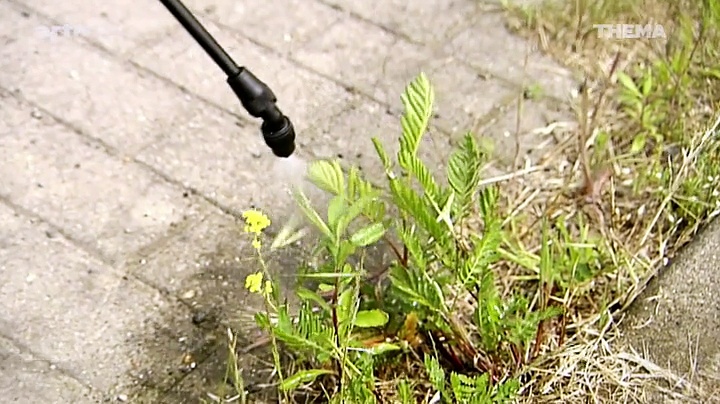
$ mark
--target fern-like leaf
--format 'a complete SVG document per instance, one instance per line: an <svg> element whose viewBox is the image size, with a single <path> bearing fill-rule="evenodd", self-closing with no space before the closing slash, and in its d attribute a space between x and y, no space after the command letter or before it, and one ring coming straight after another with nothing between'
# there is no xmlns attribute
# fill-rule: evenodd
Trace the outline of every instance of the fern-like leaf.
<svg viewBox="0 0 720 404"><path fill-rule="evenodd" d="M420 183L425 193L433 201L439 192L438 187L428 168L417 156L422 137L426 133L432 113L434 98L434 91L426 75L422 73L406 87L402 99L405 111L401 119L402 127L402 134L400 140L400 149L397 156L399 165Z"/></svg>
<svg viewBox="0 0 720 404"><path fill-rule="evenodd" d="M433 387L442 394L445 394L446 386L445 373L437 358L428 354L424 359L425 369L428 375L428 378Z"/></svg>
<svg viewBox="0 0 720 404"><path fill-rule="evenodd" d="M440 192L440 190L434 178L425 164L417 156L401 150L398 155L398 161L401 167L413 176L420 184L427 198L438 204L437 197Z"/></svg>
<svg viewBox="0 0 720 404"><path fill-rule="evenodd" d="M427 129L432 113L432 109L434 101L434 91L427 77L424 73L420 73L406 88L401 98L405 109L405 112L401 119L402 129L402 136L400 142L401 150L416 156L419 147L420 141Z"/></svg>
<svg viewBox="0 0 720 404"><path fill-rule="evenodd" d="M480 181L480 172L483 162L483 154L473 138L472 134L468 133L465 136L459 148L452 156L449 161L448 168L448 180L449 184L456 194L454 213L457 221L470 214L473 202L473 198L478 189Z"/></svg>
<svg viewBox="0 0 720 404"><path fill-rule="evenodd" d="M445 301L441 286L425 271L396 265L391 270L390 277L392 285L396 292L403 296L405 301L413 302L421 309L427 310L433 315L440 317L446 316L448 311Z"/></svg>
<svg viewBox="0 0 720 404"><path fill-rule="evenodd" d="M399 180L394 180L390 182L390 187L393 199L398 207L416 220L419 225L433 237L437 240L444 239L446 232L442 225L436 220L436 216L432 209L418 193L410 187Z"/></svg>
<svg viewBox="0 0 720 404"><path fill-rule="evenodd" d="M338 161L331 161L319 160L321 161L316 161L311 164L308 171L308 176L312 183L322 189L335 195L345 195L346 190L345 185L345 176Z"/></svg>

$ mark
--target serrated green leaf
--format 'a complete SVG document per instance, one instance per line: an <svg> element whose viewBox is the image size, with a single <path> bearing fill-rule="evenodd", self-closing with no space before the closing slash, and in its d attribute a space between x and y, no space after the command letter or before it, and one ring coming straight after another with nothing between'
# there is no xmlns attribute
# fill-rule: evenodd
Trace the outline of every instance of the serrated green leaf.
<svg viewBox="0 0 720 404"><path fill-rule="evenodd" d="M345 187L344 174L340 165L337 160L330 161L322 160L311 162L308 171L308 177L313 184L322 189L335 195L345 195Z"/></svg>
<svg viewBox="0 0 720 404"><path fill-rule="evenodd" d="M359 311L356 315L355 322L355 326L363 328L381 327L388 323L389 315L385 312L381 310L375 309L373 310L365 310Z"/></svg>
<svg viewBox="0 0 720 404"><path fill-rule="evenodd" d="M444 394L445 392L445 373L438 360L435 356L426 355L424 359L424 363L427 374L430 382L434 388Z"/></svg>
<svg viewBox="0 0 720 404"><path fill-rule="evenodd" d="M403 131L401 138L401 150L416 156L419 147L421 138L426 132L432 112L434 97L434 91L427 77L424 73L420 73L406 88L401 97L405 111L401 119L401 123Z"/></svg>
<svg viewBox="0 0 720 404"><path fill-rule="evenodd" d="M405 379L401 379L398 383L397 388L397 393L400 404L411 404L416 402L413 396L412 388L409 382Z"/></svg>
<svg viewBox="0 0 720 404"><path fill-rule="evenodd" d="M431 207L426 204L424 200L416 191L397 180L390 182L390 187L393 199L397 206L399 208L413 218L420 226L437 240L442 240L445 236L445 228L436 221L436 215L434 215Z"/></svg>
<svg viewBox="0 0 720 404"><path fill-rule="evenodd" d="M451 157L448 164L448 181L450 186L456 194L455 211L457 218L463 218L470 214L474 196L478 189L480 181L480 172L483 163L482 158L482 154L472 135L469 132L465 137L459 148Z"/></svg>
<svg viewBox="0 0 720 404"><path fill-rule="evenodd" d="M298 388L303 384L310 383L314 381L320 376L325 375L329 375L334 373L333 371L322 369L311 369L309 370L302 370L289 377L285 379L281 385L281 389L284 391L290 391L294 390Z"/></svg>
<svg viewBox="0 0 720 404"><path fill-rule="evenodd" d="M425 164L418 157L403 150L398 153L398 161L401 167L409 173L419 182L429 199L434 200L439 193L439 188L434 178Z"/></svg>
<svg viewBox="0 0 720 404"><path fill-rule="evenodd" d="M354 220L365 211L366 211L368 207L375 199L373 195L366 195L356 200L352 205L348 207L346 212L342 217L338 224L340 232L344 233L349 225Z"/></svg>
<svg viewBox="0 0 720 404"><path fill-rule="evenodd" d="M383 223L374 223L359 230L351 236L350 240L354 245L362 247L370 245L376 242L382 238L386 230Z"/></svg>

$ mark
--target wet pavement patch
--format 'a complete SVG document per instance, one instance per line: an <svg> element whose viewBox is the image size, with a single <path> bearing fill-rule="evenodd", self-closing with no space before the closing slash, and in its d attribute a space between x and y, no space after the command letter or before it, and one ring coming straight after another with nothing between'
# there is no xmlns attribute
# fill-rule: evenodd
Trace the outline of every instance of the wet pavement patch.
<svg viewBox="0 0 720 404"><path fill-rule="evenodd" d="M254 324L254 314L263 308L262 300L245 289L245 276L261 269L239 219L209 207L206 213L169 242L153 251L146 251L133 259L128 267L130 275L159 290L169 299L177 302L177 308L148 319L154 332L128 340L129 344L135 345L145 366L139 366L132 376L135 384L113 394L122 394L132 403L195 403L211 394L230 393L228 384L223 382L229 353L227 331L229 327L238 337L237 347L246 347L259 340L264 335ZM285 290L290 290L295 285L295 273L304 255L299 248L289 248L278 254L267 254L266 258L270 271L277 277ZM238 357L247 386L267 385L271 363L263 355L267 352L261 347L252 353L242 354ZM256 389L260 395L267 392Z"/></svg>

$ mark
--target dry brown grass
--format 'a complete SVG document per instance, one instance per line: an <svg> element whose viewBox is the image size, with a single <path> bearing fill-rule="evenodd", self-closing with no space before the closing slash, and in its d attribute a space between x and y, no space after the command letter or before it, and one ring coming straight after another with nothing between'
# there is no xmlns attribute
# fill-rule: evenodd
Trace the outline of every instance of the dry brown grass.
<svg viewBox="0 0 720 404"><path fill-rule="evenodd" d="M540 48L585 76L585 84L577 99L577 124L556 125L554 132L559 144L540 161L534 163L534 172L520 176L502 186L510 221L515 221L521 250L532 252L539 251L542 218L563 218L574 235L585 225L604 245L604 274L554 300L572 311L565 324L550 328L543 348L547 353L526 368L521 403L573 403L658 402L659 397L682 402L709 402L709 394L682 377L647 360L645 356L617 343L622 328L618 326L625 309L634 301L657 272L704 224L718 213L717 197L708 198L696 179L707 167L708 155L717 156L720 118L714 117L720 103L718 82L705 78L698 66L690 65L686 73L689 80L677 85L674 91L653 94L671 104L675 102L674 95L683 93L697 102L677 108L676 114L665 117L665 127L678 130L655 147L675 151L671 153L627 154L638 127L637 123L621 112L616 72L630 72L676 54L683 44L689 50L688 57L693 59L711 41L718 39L718 27L714 26L704 37L683 40L673 36L667 41L613 41L598 39L592 24L609 22L638 23L659 22L669 34L678 32L681 13L698 19L698 6L683 2L648 1L602 2L577 1L559 5L545 4L535 10L513 8L509 26L538 43ZM520 287L519 279L532 278L532 272L507 259L502 269L508 289ZM712 205L697 215L678 220L678 202L695 196ZM671 175L658 182L646 177L653 167ZM598 148L597 137L609 133L610 140L605 150ZM670 122L682 119L682 129ZM718 184L703 184L716 190Z"/></svg>

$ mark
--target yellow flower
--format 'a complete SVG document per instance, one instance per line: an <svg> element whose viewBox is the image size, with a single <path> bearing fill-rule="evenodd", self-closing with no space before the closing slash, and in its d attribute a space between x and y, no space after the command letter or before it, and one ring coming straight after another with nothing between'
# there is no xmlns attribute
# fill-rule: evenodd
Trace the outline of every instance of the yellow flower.
<svg viewBox="0 0 720 404"><path fill-rule="evenodd" d="M264 294L267 296L271 295L273 290L272 282L268 280L265 281Z"/></svg>
<svg viewBox="0 0 720 404"><path fill-rule="evenodd" d="M254 247L257 251L258 250L261 248L261 243L258 237L257 236L253 239L252 243L253 249Z"/></svg>
<svg viewBox="0 0 720 404"><path fill-rule="evenodd" d="M258 273L251 274L246 277L245 286L251 293L260 293L262 285L263 277L263 272L256 272Z"/></svg>
<svg viewBox="0 0 720 404"><path fill-rule="evenodd" d="M245 228L245 232L254 234L258 235L271 224L270 220L265 214L258 210L253 209L243 212L242 216L245 220L246 224Z"/></svg>

